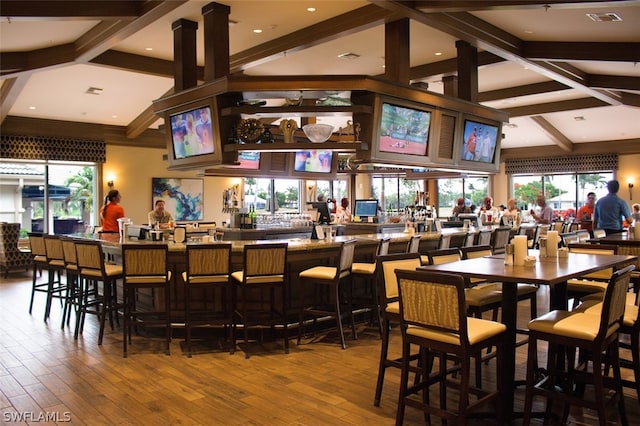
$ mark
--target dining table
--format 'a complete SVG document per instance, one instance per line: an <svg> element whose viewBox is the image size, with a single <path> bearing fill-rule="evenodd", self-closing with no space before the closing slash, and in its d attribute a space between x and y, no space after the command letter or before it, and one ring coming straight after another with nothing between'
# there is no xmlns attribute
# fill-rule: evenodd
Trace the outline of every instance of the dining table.
<svg viewBox="0 0 640 426"><path fill-rule="evenodd" d="M507 327L506 334L505 353L503 364L499 366L503 371L501 387L503 407L503 412L507 421L511 421L517 414L514 410L514 396L516 384L515 372L516 358L517 305L517 283L526 283L549 286L550 290L549 310L560 309L567 310L567 280L579 277L598 270L621 267L636 262L638 257L630 255L614 255L566 253L566 257L540 257L537 250L529 250L530 260L535 256L535 261L525 265L505 265L504 255L498 255L468 259L444 264L420 266L419 270L456 274L468 278L482 278L489 281L502 283L502 323Z"/></svg>

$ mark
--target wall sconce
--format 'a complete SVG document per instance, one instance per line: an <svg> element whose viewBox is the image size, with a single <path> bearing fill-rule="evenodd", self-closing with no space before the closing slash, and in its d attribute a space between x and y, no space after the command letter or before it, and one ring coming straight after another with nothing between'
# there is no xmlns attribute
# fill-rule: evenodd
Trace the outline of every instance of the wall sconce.
<svg viewBox="0 0 640 426"><path fill-rule="evenodd" d="M111 175L107 176L107 186L111 189L113 189L115 180L115 176Z"/></svg>
<svg viewBox="0 0 640 426"><path fill-rule="evenodd" d="M633 182L628 182L629 194L629 198L630 200L634 199L632 197L632 190L634 186Z"/></svg>

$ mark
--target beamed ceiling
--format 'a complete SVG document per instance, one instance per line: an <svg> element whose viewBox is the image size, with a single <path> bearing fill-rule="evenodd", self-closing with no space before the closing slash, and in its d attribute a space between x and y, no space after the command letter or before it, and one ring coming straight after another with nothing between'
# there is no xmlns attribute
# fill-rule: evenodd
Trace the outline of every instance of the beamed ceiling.
<svg viewBox="0 0 640 426"><path fill-rule="evenodd" d="M229 44L230 72L251 75L316 75L353 74L386 76L393 79L404 79L438 93L455 93L461 80L468 90L468 75L458 71L460 66L477 60L477 80L472 72L470 99L510 113L510 121L504 128L503 155L545 155L585 152L640 152L640 1L401 1L364 0L324 1L238 1L219 1L230 8ZM2 131L30 127L45 133L61 127L80 136L90 133L110 135L109 142L141 146L164 146L157 128L162 122L152 111L152 101L174 91L174 35L171 23L183 18L197 23L198 78L204 79L204 45L202 8L212 2L199 1L1 1L0 48L1 85L0 90ZM401 49L390 45L392 38L385 37L385 28L409 18L409 58L402 58ZM478 55L465 58L458 45L470 46ZM351 60L338 58L346 52L358 55Z"/></svg>

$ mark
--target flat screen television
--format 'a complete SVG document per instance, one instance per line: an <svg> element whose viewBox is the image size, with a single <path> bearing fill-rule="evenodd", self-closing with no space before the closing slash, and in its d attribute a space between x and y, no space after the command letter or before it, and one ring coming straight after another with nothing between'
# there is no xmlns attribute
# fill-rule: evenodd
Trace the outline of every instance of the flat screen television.
<svg viewBox="0 0 640 426"><path fill-rule="evenodd" d="M254 151L239 151L238 154L238 164L227 166L225 166L229 168L249 170L260 170L260 152Z"/></svg>
<svg viewBox="0 0 640 426"><path fill-rule="evenodd" d="M464 122L463 143L461 153L461 160L483 163L494 163L496 149L498 138L498 126L468 119L467 118Z"/></svg>
<svg viewBox="0 0 640 426"><path fill-rule="evenodd" d="M170 123L173 151L175 159L180 159L199 156L214 153L213 128L211 118L211 106L203 106L189 110L170 115Z"/></svg>
<svg viewBox="0 0 640 426"><path fill-rule="evenodd" d="M373 200L368 199L364 200L355 200L354 211L354 216L358 216L362 218L365 217L373 217L377 216L378 212L378 200Z"/></svg>
<svg viewBox="0 0 640 426"><path fill-rule="evenodd" d="M412 107L396 105L385 101L382 105L380 120L379 137L379 152L386 152L425 156L428 150L428 142L430 125L432 116L431 112Z"/></svg>
<svg viewBox="0 0 640 426"><path fill-rule="evenodd" d="M318 210L318 216L317 221L321 224L328 224L331 222L331 218L327 202L311 202L310 204L312 208Z"/></svg>
<svg viewBox="0 0 640 426"><path fill-rule="evenodd" d="M332 172L333 152L325 150L309 150L307 151L298 151L295 153L294 166L294 171L297 172L322 173L330 174Z"/></svg>

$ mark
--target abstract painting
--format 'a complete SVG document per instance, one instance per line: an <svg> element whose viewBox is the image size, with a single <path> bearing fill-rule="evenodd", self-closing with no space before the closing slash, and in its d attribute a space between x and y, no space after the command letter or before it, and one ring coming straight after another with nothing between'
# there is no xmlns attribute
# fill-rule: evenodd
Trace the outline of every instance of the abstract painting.
<svg viewBox="0 0 640 426"><path fill-rule="evenodd" d="M203 179L171 178L152 178L152 209L155 204L156 200L161 199L165 201L165 209L173 215L176 221L191 221L203 219Z"/></svg>

